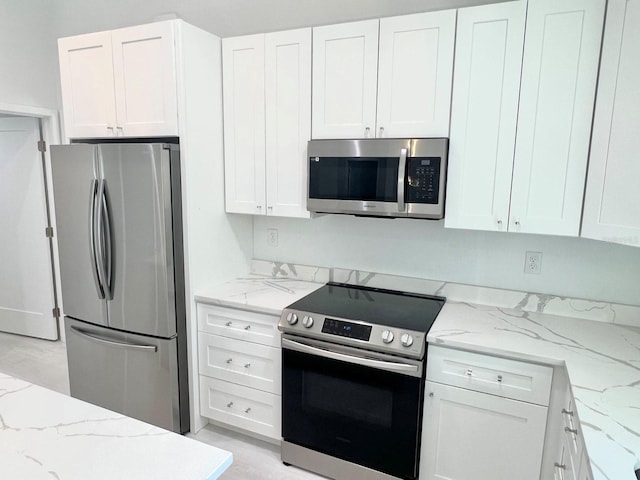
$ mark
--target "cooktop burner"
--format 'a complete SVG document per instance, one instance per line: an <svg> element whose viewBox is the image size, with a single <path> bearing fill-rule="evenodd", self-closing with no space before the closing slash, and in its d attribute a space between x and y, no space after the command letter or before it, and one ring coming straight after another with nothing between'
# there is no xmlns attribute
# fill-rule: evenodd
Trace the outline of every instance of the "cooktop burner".
<svg viewBox="0 0 640 480"><path fill-rule="evenodd" d="M331 282L290 305L284 310L278 328L285 333L321 339L330 342L343 344L417 358L423 358L425 337L447 299L440 297Z"/></svg>

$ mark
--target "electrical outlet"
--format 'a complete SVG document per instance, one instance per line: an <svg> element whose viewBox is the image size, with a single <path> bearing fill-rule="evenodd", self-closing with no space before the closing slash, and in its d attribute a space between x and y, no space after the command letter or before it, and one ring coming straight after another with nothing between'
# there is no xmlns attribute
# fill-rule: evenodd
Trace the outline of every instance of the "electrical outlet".
<svg viewBox="0 0 640 480"><path fill-rule="evenodd" d="M276 229L268 229L267 233L268 235L267 241L270 246L277 247L278 245L278 230Z"/></svg>
<svg viewBox="0 0 640 480"><path fill-rule="evenodd" d="M542 252L527 251L525 257L524 273L528 274L540 274L543 255Z"/></svg>

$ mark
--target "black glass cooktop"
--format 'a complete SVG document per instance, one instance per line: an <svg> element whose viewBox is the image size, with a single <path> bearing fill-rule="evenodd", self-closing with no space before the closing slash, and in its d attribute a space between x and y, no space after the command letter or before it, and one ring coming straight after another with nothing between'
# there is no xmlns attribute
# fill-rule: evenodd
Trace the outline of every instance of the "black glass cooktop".
<svg viewBox="0 0 640 480"><path fill-rule="evenodd" d="M330 282L287 307L294 309L326 316L367 322L373 324L388 326L406 330L412 330L426 333L432 325L447 299L443 297L426 295Z"/></svg>

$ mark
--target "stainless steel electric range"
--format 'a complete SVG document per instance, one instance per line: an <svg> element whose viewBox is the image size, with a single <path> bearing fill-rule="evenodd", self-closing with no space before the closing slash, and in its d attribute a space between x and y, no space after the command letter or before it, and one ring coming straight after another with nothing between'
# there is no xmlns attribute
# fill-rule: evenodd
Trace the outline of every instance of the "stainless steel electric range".
<svg viewBox="0 0 640 480"><path fill-rule="evenodd" d="M283 378L282 393L282 461L339 480L415 480L418 476L426 351L426 335L445 302L445 298L336 283L329 283L284 309L278 327L282 333Z"/></svg>

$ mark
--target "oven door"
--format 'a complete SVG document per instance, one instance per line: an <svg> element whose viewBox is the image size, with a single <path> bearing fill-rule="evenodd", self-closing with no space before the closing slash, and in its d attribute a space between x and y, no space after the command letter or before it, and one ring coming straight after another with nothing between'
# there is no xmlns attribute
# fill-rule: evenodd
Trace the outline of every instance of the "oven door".
<svg viewBox="0 0 640 480"><path fill-rule="evenodd" d="M419 442L422 419L422 400L424 389L424 379L422 362L391 357L318 341L283 335L282 345L283 365L282 409L282 434L285 441L404 479L416 479L419 462Z"/></svg>

